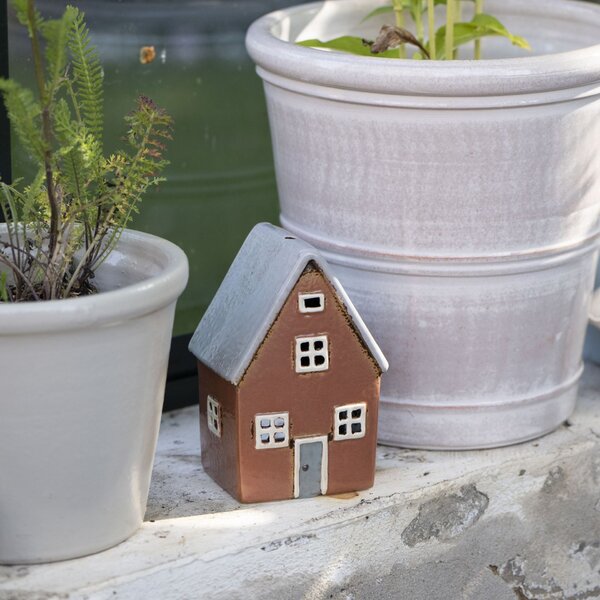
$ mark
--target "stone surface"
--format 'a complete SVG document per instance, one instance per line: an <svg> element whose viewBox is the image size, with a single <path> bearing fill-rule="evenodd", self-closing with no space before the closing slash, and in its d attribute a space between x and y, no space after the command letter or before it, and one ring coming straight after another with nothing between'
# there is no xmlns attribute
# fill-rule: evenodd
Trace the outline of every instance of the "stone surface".
<svg viewBox="0 0 600 600"><path fill-rule="evenodd" d="M439 599L498 600L581 600L600 596L600 368L587 365L577 410L569 422L540 440L508 448L476 452L426 452L379 447L376 486L370 491L340 496L255 505L239 505L207 477L200 467L197 410L193 408L164 415L145 525L132 539L108 551L81 559L48 565L0 568L0 600L112 599L153 600L280 598L287 600Z"/></svg>

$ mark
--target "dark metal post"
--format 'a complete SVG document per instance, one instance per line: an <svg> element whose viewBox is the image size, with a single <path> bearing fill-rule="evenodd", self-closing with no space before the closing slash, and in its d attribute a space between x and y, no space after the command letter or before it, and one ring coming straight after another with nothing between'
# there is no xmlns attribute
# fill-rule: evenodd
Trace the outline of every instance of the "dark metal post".
<svg viewBox="0 0 600 600"><path fill-rule="evenodd" d="M9 122L3 102L0 101L0 179L5 182L10 183L12 180L11 163L10 132ZM0 0L0 77L7 78L9 74L8 33L8 25L7 0ZM4 216L0 209L0 222L5 221Z"/></svg>

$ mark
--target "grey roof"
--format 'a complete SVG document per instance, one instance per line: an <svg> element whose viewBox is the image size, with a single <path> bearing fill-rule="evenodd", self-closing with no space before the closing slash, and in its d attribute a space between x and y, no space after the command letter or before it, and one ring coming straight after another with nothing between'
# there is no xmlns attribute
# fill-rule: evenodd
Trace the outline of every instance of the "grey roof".
<svg viewBox="0 0 600 600"><path fill-rule="evenodd" d="M223 378L235 385L239 383L263 340L308 263L314 261L334 287L357 331L382 371L388 371L388 362L339 282L324 259L313 246L295 237L285 230L267 223L262 223L255 226L248 236L196 330L189 345L190 351L202 362Z"/></svg>

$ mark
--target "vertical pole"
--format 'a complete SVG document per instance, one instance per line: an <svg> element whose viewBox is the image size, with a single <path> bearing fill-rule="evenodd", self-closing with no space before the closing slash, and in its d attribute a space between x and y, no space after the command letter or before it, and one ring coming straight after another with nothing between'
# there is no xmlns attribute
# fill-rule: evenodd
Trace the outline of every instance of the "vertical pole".
<svg viewBox="0 0 600 600"><path fill-rule="evenodd" d="M0 101L0 180L8 183L12 183L11 157L10 140L10 127L3 101ZM8 25L7 0L0 0L0 77L7 78L9 74L8 45ZM0 222L4 222L5 218L0 209Z"/></svg>

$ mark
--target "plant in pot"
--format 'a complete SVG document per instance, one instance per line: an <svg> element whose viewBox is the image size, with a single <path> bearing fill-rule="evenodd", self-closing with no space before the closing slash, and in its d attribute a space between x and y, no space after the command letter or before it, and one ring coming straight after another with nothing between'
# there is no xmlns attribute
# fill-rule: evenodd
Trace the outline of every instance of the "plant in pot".
<svg viewBox="0 0 600 600"><path fill-rule="evenodd" d="M125 229L146 190L160 181L158 174L166 164L163 153L171 131L171 118L148 98L141 97L127 118L126 149L104 156L102 145L102 68L80 11L68 6L59 20L43 20L31 0L14 0L14 7L31 40L36 93L12 80L0 80L0 88L14 132L37 168L30 181L0 182L0 203L7 222L0 227L0 469L2 484L0 499L0 563L26 563L59 560L97 552L128 538L142 523L162 405L175 302L187 283L188 269L185 253L168 241Z"/></svg>
<svg viewBox="0 0 600 600"><path fill-rule="evenodd" d="M582 368L581 356L596 267L600 209L600 6L572 0L489 0L485 3L453 0L428 2L429 12L410 14L411 6L425 3L393 1L395 24L389 22L390 4L371 0L333 0L302 5L269 14L250 26L246 45L264 82L272 135L283 226L323 251L390 360L390 370L382 380L380 440L388 444L426 448L456 449L500 446L533 438L554 429L572 413ZM428 22L432 34L427 41L423 22Z"/></svg>

